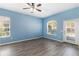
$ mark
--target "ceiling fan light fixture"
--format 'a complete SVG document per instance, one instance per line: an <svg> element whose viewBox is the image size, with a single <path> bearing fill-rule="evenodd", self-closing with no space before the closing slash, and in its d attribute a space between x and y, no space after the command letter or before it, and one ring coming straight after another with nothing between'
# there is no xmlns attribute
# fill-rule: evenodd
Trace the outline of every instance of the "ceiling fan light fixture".
<svg viewBox="0 0 79 59"><path fill-rule="evenodd" d="M27 8L22 8L25 9L29 9L33 12L32 13L36 11L41 12L43 11L40 9L36 9L40 6L41 6L40 2L39 4L31 3L25 3L31 7Z"/></svg>

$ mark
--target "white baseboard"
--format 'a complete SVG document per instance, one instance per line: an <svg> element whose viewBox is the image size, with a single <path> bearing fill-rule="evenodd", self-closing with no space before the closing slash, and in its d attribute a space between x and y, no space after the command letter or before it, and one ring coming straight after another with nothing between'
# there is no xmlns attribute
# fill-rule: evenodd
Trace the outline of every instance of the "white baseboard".
<svg viewBox="0 0 79 59"><path fill-rule="evenodd" d="M63 40L53 39L55 38L44 37L45 38L57 41L62 42L63 42Z"/></svg>
<svg viewBox="0 0 79 59"><path fill-rule="evenodd" d="M14 41L13 42L5 43L0 44L1 45L5 45L14 43L18 43L19 42L31 40L41 38L42 36L38 37L32 38L22 40Z"/></svg>

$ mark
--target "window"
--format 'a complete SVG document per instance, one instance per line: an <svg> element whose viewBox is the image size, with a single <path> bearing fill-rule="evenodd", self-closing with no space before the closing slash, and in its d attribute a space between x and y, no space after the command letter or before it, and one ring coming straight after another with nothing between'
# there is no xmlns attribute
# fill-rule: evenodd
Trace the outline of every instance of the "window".
<svg viewBox="0 0 79 59"><path fill-rule="evenodd" d="M75 21L71 20L66 20L65 23L65 27L64 25L65 29L64 28L65 32L65 36L66 40L71 41L69 42L74 42L75 40L75 35L76 37L75 30Z"/></svg>
<svg viewBox="0 0 79 59"><path fill-rule="evenodd" d="M66 33L65 31L66 35L71 35L72 37L75 33L75 22L71 20L66 20L68 21L65 21L66 26L65 27Z"/></svg>
<svg viewBox="0 0 79 59"><path fill-rule="evenodd" d="M56 33L57 27L57 22L54 20L50 21L47 23L47 34L50 34L51 35Z"/></svg>
<svg viewBox="0 0 79 59"><path fill-rule="evenodd" d="M5 16L0 16L0 38L5 37L9 37L10 35L10 18Z"/></svg>

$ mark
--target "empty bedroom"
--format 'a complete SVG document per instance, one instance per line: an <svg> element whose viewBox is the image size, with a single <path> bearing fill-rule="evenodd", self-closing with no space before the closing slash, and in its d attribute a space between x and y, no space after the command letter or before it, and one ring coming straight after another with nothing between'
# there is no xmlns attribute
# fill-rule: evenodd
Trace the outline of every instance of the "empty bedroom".
<svg viewBox="0 0 79 59"><path fill-rule="evenodd" d="M0 56L79 56L79 3L1 3L0 6Z"/></svg>

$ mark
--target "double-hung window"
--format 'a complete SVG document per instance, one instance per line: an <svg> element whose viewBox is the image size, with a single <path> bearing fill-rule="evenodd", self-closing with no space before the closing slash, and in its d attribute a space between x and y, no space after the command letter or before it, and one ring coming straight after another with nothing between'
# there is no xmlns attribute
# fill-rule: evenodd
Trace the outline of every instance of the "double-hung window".
<svg viewBox="0 0 79 59"><path fill-rule="evenodd" d="M5 16L0 16L0 38L9 37L10 37L10 18Z"/></svg>

